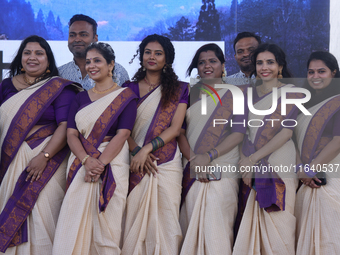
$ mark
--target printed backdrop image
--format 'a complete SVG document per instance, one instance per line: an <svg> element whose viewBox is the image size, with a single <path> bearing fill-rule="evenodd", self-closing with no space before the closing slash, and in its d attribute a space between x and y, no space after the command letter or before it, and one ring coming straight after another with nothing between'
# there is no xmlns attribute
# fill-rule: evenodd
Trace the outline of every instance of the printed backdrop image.
<svg viewBox="0 0 340 255"><path fill-rule="evenodd" d="M187 42L176 45L175 71L180 70L179 78L189 80L185 76L185 72L196 49L207 41L220 41L226 55L226 67L228 75L240 71L234 59L233 41L237 33L244 31L254 32L260 36L264 42L277 43L286 53L290 69L295 77L305 77L306 61L310 53L314 50L329 50L330 32L329 15L330 1L308 0L201 0L187 0L149 1L139 0L113 1L109 0L97 1L90 0L78 1L46 0L0 0L0 38L10 40L21 40L30 35L36 34L50 41L57 41L52 46L59 66L71 60L72 56L68 50L66 41L68 36L68 21L75 14L83 13L90 16L98 22L98 35L100 41L109 41L113 46L117 56L117 61L126 67L131 77L139 66L136 60L134 66L126 66L135 53L138 43L123 43L115 44L115 42L138 42L148 35L155 33L167 36L173 41L182 41ZM0 57L0 68L2 68L1 61L7 63L11 61L14 54L18 47L17 43L6 44L0 41L0 51L4 51L2 61ZM177 53L177 47L184 47L178 50L183 54ZM199 44L189 45L196 40Z"/></svg>

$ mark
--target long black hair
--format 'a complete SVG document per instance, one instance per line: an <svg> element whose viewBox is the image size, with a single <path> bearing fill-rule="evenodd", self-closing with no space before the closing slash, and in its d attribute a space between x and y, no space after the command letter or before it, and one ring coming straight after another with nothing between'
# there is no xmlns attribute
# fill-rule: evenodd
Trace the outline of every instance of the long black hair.
<svg viewBox="0 0 340 255"><path fill-rule="evenodd" d="M10 69L9 73L10 77L14 77L16 75L23 73L21 70L23 66L22 65L22 57L23 51L28 43L33 42L37 42L45 51L48 59L49 65L48 69L50 70L50 73L48 73L44 72L41 77L43 79L45 79L53 76L57 76L59 75L53 53L49 45L45 39L36 35L32 35L23 40L20 46L16 55L10 65ZM41 78L39 76L35 79L39 78Z"/></svg>
<svg viewBox="0 0 340 255"><path fill-rule="evenodd" d="M292 76L290 72L287 67L286 56L284 52L278 45L274 44L265 43L260 45L259 46L253 53L251 57L251 59L252 63L255 68L252 74L257 74L256 65L256 60L258 55L263 52L267 51L272 53L275 57L275 59L278 64L278 65L283 67L282 72L282 77L285 78L291 78ZM258 80L257 80L255 85L257 86L261 84L262 83Z"/></svg>
<svg viewBox="0 0 340 255"><path fill-rule="evenodd" d="M172 67L175 55L175 51L174 47L169 38L157 34L153 34L148 36L140 43L139 48L134 56L132 62L139 53L140 67L132 79L134 82L138 82L144 79L147 73L143 69L143 56L146 45L151 42L158 42L163 48L165 55L166 63L161 74L162 93L161 104L165 108L172 100L176 100L177 93L180 86L179 80Z"/></svg>
<svg viewBox="0 0 340 255"><path fill-rule="evenodd" d="M311 54L307 62L307 71L308 69L311 61L316 60L321 60L330 70L332 72L336 71L334 77L328 86L320 91L321 92L316 95L316 90L312 88L309 84L308 80L307 79L304 85L304 88L308 89L311 93L311 100L304 105L308 108L309 108L323 101L328 98L340 93L340 86L339 81L340 83L340 77L339 66L337 61L335 57L331 53L323 51L316 51L312 53Z"/></svg>

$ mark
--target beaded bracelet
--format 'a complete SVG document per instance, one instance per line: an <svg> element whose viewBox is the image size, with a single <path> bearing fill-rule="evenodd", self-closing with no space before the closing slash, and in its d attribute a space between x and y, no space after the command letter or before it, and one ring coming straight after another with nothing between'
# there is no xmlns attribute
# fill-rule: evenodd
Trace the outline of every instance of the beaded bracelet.
<svg viewBox="0 0 340 255"><path fill-rule="evenodd" d="M159 136L157 137L152 140L151 139L152 149L153 147L152 152L153 152L160 148L164 146L164 141Z"/></svg>
<svg viewBox="0 0 340 255"><path fill-rule="evenodd" d="M82 165L85 165L86 161L90 156L91 155L86 155L81 162Z"/></svg>
<svg viewBox="0 0 340 255"><path fill-rule="evenodd" d="M134 156L141 150L141 147L139 146L137 146L132 150L131 155Z"/></svg>

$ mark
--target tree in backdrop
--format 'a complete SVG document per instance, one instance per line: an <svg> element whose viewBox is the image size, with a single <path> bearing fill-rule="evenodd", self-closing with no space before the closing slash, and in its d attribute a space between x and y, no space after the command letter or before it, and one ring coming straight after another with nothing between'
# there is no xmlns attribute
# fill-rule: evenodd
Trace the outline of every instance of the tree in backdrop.
<svg viewBox="0 0 340 255"><path fill-rule="evenodd" d="M194 29L189 20L183 16L176 22L175 26L172 26L168 28L168 30L169 32L164 34L164 36L167 36L170 40L181 41L193 41L195 38L195 33Z"/></svg>
<svg viewBox="0 0 340 255"><path fill-rule="evenodd" d="M198 20L197 24L196 22L195 40L200 41L217 41L221 40L221 33L219 15L215 7L215 1L213 0L202 0L202 4Z"/></svg>
<svg viewBox="0 0 340 255"><path fill-rule="evenodd" d="M56 22L54 15L52 11L49 11L48 16L46 22L46 28L48 32L48 36L50 40L59 40L63 38L62 26L60 20L59 15Z"/></svg>
<svg viewBox="0 0 340 255"><path fill-rule="evenodd" d="M50 11L47 18L45 24L45 18L43 13L41 9L37 12L37 17L35 18L34 12L30 3L23 0L13 0L9 1L5 0L0 0L1 11L0 20L0 33L4 33L8 38L10 40L21 40L33 34L38 35L46 39L51 40L60 40L64 39L62 30L62 26L58 15L56 22L54 17L53 12Z"/></svg>
<svg viewBox="0 0 340 255"><path fill-rule="evenodd" d="M40 8L37 17L35 21L36 25L36 34L44 38L48 38L48 35L47 30L45 26L45 20L44 15L41 9Z"/></svg>

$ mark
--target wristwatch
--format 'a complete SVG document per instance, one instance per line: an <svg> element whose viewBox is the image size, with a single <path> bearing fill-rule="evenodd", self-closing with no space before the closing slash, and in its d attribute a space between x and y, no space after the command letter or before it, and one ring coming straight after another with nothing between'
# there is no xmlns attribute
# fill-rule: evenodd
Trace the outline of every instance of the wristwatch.
<svg viewBox="0 0 340 255"><path fill-rule="evenodd" d="M44 157L48 159L50 159L50 154L48 152L42 151L40 152L44 153Z"/></svg>

